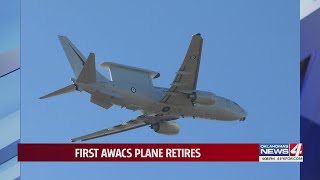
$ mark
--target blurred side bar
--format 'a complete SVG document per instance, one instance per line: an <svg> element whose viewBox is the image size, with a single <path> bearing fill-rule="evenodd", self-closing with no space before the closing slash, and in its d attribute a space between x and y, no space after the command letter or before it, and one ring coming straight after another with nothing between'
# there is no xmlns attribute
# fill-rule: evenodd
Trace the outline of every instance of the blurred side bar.
<svg viewBox="0 0 320 180"><path fill-rule="evenodd" d="M20 0L0 0L0 180L13 179L20 179L20 164L17 160L17 145L20 141L20 48Z"/></svg>
<svg viewBox="0 0 320 180"><path fill-rule="evenodd" d="M20 163L17 162L17 145L20 140L20 76L19 49L15 49L4 53L0 53L0 119L0 179L16 179L20 177Z"/></svg>
<svg viewBox="0 0 320 180"><path fill-rule="evenodd" d="M302 180L320 179L320 173L319 169L320 165L320 125L320 8L304 18L300 22L300 83L301 81L300 102L300 134L301 142L304 143L304 161L300 167L300 174Z"/></svg>

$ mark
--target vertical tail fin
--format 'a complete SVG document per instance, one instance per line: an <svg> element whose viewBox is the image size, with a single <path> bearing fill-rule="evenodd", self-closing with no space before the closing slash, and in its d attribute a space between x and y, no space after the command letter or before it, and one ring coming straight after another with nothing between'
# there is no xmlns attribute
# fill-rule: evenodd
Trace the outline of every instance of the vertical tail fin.
<svg viewBox="0 0 320 180"><path fill-rule="evenodd" d="M61 44L67 57L70 64L74 73L76 78L78 78L87 60L84 56L76 47L67 37L63 36L58 36ZM110 81L106 78L95 69L96 75L96 81L101 82L105 82Z"/></svg>
<svg viewBox="0 0 320 180"><path fill-rule="evenodd" d="M63 36L58 36L61 44L63 48L71 66L74 72L76 78L78 77L82 69L84 64L85 64L86 59L81 53L72 43L67 37Z"/></svg>
<svg viewBox="0 0 320 180"><path fill-rule="evenodd" d="M81 72L80 73L78 78L77 81L83 83L92 83L96 82L96 74L95 59L95 55L94 53L90 53L90 54L87 61L86 62Z"/></svg>

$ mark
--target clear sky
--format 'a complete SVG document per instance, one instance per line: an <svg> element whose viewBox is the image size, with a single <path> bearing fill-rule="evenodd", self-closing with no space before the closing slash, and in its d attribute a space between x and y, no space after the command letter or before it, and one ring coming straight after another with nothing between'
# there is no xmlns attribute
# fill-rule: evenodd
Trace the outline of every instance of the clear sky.
<svg viewBox="0 0 320 180"><path fill-rule="evenodd" d="M91 51L96 53L97 64L108 61L135 66L160 72L162 76L154 81L155 85L168 87L182 62L192 35L200 32L204 39L203 51L198 82L198 89L211 91L218 95L233 99L248 111L247 121L241 122L225 122L186 118L178 121L181 126L181 133L176 136L166 136L157 134L147 127L91 141L93 143L278 143L299 142L299 0L269 1L178 1L93 1L59 0L51 1L29 0L22 3L22 143L69 143L71 138L115 125L136 117L140 113L114 107L105 110L89 102L89 95L83 92L65 95L45 100L38 100L40 96L70 84L73 73L56 35L67 35L86 57ZM74 179L165 179L245 179L269 179L274 178L299 179L299 163L115 163L22 163L22 179L61 179L66 177ZM108 77L108 72L99 68L99 71Z"/></svg>
<svg viewBox="0 0 320 180"><path fill-rule="evenodd" d="M20 41L20 13L19 15L20 7L20 1L18 0L1 0L0 3L0 53L4 52L10 49L19 47Z"/></svg>

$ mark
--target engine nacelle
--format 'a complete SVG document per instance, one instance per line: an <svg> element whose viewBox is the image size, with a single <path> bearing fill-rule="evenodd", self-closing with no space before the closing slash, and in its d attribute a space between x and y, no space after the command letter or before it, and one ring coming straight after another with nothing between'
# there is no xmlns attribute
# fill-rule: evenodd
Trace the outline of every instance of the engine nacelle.
<svg viewBox="0 0 320 180"><path fill-rule="evenodd" d="M180 129L180 126L175 122L171 121L169 122L161 122L154 124L151 125L151 129L153 129L156 133L168 135L175 135L179 133Z"/></svg>
<svg viewBox="0 0 320 180"><path fill-rule="evenodd" d="M195 91L197 92L194 92L188 96L193 103L195 103L203 105L211 105L215 104L216 100L216 95L210 92L199 91Z"/></svg>

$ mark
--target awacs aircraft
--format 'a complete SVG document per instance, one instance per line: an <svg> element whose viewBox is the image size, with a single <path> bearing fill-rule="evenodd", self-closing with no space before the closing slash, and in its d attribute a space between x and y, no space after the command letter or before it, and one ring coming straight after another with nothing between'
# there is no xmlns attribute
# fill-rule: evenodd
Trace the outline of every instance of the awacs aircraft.
<svg viewBox="0 0 320 180"><path fill-rule="evenodd" d="M101 130L93 133L72 139L73 142L78 141L83 141L127 131L145 126L149 126L156 132L161 134L172 135L178 134L180 130L179 126L174 120L185 117L201 118L228 121L237 120L244 121L247 115L246 111L236 103L228 99L216 95L210 92L202 91L196 89L200 63L203 40L200 33L193 35L187 52L183 62L176 74L170 88L157 87L153 86L152 79L158 78L160 74L156 72L135 67L108 62L100 64L100 67L107 69L110 73L110 80L105 77L96 70L94 53L91 53L86 59L67 37L59 36L59 38L76 78L72 78L72 84L42 97L40 99L51 97L75 91L85 91L91 95L91 102L106 109L110 108L114 104L132 110L140 110L143 114L136 118L110 128Z"/></svg>

